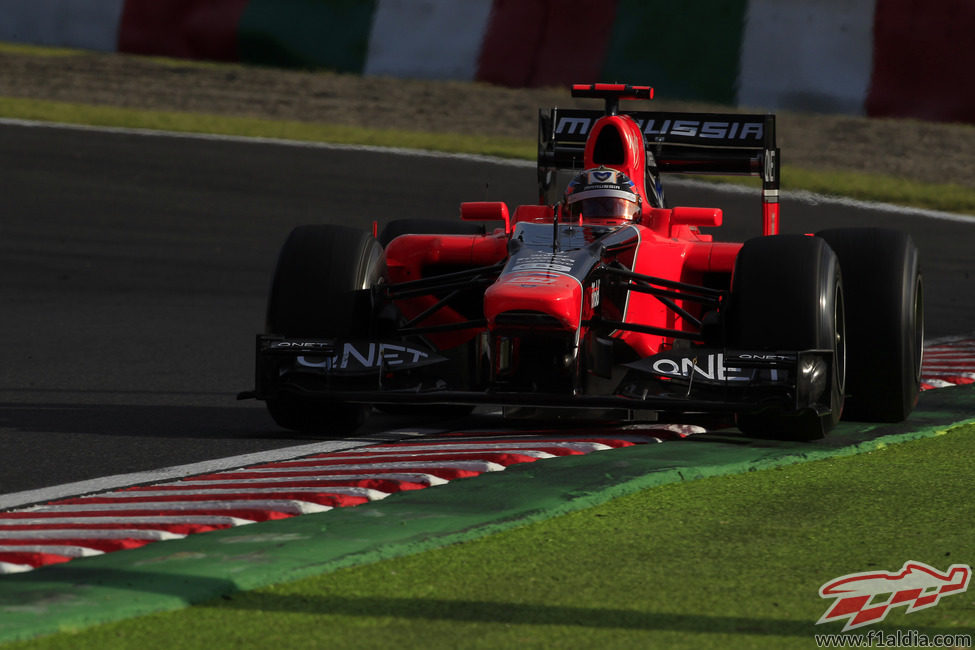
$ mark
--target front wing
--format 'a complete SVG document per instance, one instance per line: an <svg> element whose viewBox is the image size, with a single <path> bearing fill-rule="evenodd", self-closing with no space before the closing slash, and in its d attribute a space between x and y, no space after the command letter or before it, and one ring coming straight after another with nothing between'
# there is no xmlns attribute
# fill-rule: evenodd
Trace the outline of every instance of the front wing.
<svg viewBox="0 0 975 650"><path fill-rule="evenodd" d="M785 412L814 411L821 416L830 412L829 399L833 374L833 359L831 350L781 351L740 351L711 348L690 348L650 356L619 367L622 378L611 393L554 393L507 389L503 385L479 387L456 382L450 357L419 344L390 341L319 339L294 340L262 335L257 338L256 390L240 396L274 400L284 392L328 401L385 405L463 404L598 409L626 409L632 411L730 413L770 410Z"/></svg>

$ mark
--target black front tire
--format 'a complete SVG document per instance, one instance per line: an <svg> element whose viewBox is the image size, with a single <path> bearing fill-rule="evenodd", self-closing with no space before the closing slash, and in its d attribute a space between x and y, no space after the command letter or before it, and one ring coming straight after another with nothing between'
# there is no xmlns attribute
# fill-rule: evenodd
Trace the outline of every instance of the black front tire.
<svg viewBox="0 0 975 650"><path fill-rule="evenodd" d="M798 235L779 235L748 240L737 256L727 321L729 345L742 350L791 351L814 349L833 350L832 375L829 379L829 413L821 414L808 410L793 412L761 407L737 414L736 419L739 429L749 435L797 440L809 440L821 438L838 423L844 406L845 360L846 356L844 287L839 260L823 239Z"/></svg>
<svg viewBox="0 0 975 650"><path fill-rule="evenodd" d="M364 423L368 414L368 408L358 404L352 404L323 399L316 399L288 392L282 392L275 398L266 400L266 407L274 422L282 428L310 434L342 436L352 432Z"/></svg>
<svg viewBox="0 0 975 650"><path fill-rule="evenodd" d="M898 422L907 418L917 403L920 390L924 332L923 281L917 248L909 235L895 230L880 228L837 228L816 233L837 253L842 270L847 301L848 376L844 419L863 421Z"/></svg>
<svg viewBox="0 0 975 650"><path fill-rule="evenodd" d="M496 226L501 228L501 222L473 222L426 218L405 218L391 221L379 232L378 241L385 248L394 238L407 234L427 235L432 234L457 235L484 235ZM441 405L419 406L407 405L383 405L378 407L381 411L395 415L412 416L428 416L448 418L467 416L474 410L474 406L462 405L445 406Z"/></svg>
<svg viewBox="0 0 975 650"><path fill-rule="evenodd" d="M374 308L371 288L383 280L385 269L382 247L368 232L337 225L307 225L294 229L282 247L273 279L266 316L266 333L289 338L335 338L368 336L374 324ZM368 406L318 398L291 392L282 392L267 401L268 411L277 424L284 428L310 433L346 434L362 424L368 411Z"/></svg>

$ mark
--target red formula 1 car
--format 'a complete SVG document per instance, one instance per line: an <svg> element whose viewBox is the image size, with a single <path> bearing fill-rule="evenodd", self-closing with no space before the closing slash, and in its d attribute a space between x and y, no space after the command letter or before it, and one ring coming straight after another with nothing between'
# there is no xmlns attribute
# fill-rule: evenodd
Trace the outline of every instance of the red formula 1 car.
<svg viewBox="0 0 975 650"><path fill-rule="evenodd" d="M653 98L650 87L600 84L573 86L573 96L605 99L605 110L540 110L538 177L541 203L510 210L503 202L462 203L461 221L405 220L390 222L381 235L330 224L295 228L280 253L268 304L267 333L258 337L256 390L246 395L264 400L278 425L296 430L325 431L360 423L369 407L458 410L481 404L502 405L508 414L579 412L609 418L684 420L704 415L725 416L747 434L796 439L820 438L844 416L863 420L898 421L908 417L918 397L923 336L923 297L917 250L908 235L883 229L835 229L808 236L778 234L779 159L773 115L620 112L620 100ZM762 177L763 235L740 244L715 242L699 228L721 226L722 210L666 206L659 177L670 172L756 175Z"/></svg>

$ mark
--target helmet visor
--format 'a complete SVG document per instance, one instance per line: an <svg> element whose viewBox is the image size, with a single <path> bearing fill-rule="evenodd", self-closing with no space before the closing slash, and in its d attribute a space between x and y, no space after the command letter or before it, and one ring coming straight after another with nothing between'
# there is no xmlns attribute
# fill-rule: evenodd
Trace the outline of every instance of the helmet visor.
<svg viewBox="0 0 975 650"><path fill-rule="evenodd" d="M635 218L639 211L639 204L627 199L615 197L593 197L576 201L570 205L570 213L573 218L581 217L585 219L589 218L610 219L624 219L631 220Z"/></svg>

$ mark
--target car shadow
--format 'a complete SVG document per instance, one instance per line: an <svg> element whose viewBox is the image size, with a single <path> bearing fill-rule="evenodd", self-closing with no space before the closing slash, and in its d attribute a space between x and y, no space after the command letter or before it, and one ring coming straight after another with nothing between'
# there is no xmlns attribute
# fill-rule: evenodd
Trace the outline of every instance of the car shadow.
<svg viewBox="0 0 975 650"><path fill-rule="evenodd" d="M290 437L288 433L278 428L262 409L243 407L228 399L228 406L41 403L37 404L0 403L0 429L15 432L70 434L92 434L119 437L209 438L213 439L261 437Z"/></svg>
<svg viewBox="0 0 975 650"><path fill-rule="evenodd" d="M193 405L82 404L55 402L31 404L0 402L0 495L109 476L154 470L327 440L336 436L301 434L278 428L265 410L254 404L244 406L229 398L227 406Z"/></svg>
<svg viewBox="0 0 975 650"><path fill-rule="evenodd" d="M225 609L237 609L296 614L312 614L473 623L491 623L505 625L545 625L675 632L693 634L705 631L715 634L741 634L810 637L815 633L835 631L817 628L815 621L789 620L741 616L721 616L691 613L677 613L576 606L431 598L321 595L317 596L305 594L291 596L263 591L235 593L223 599L210 601L201 605ZM927 634L948 634L971 633L973 628L925 629Z"/></svg>

